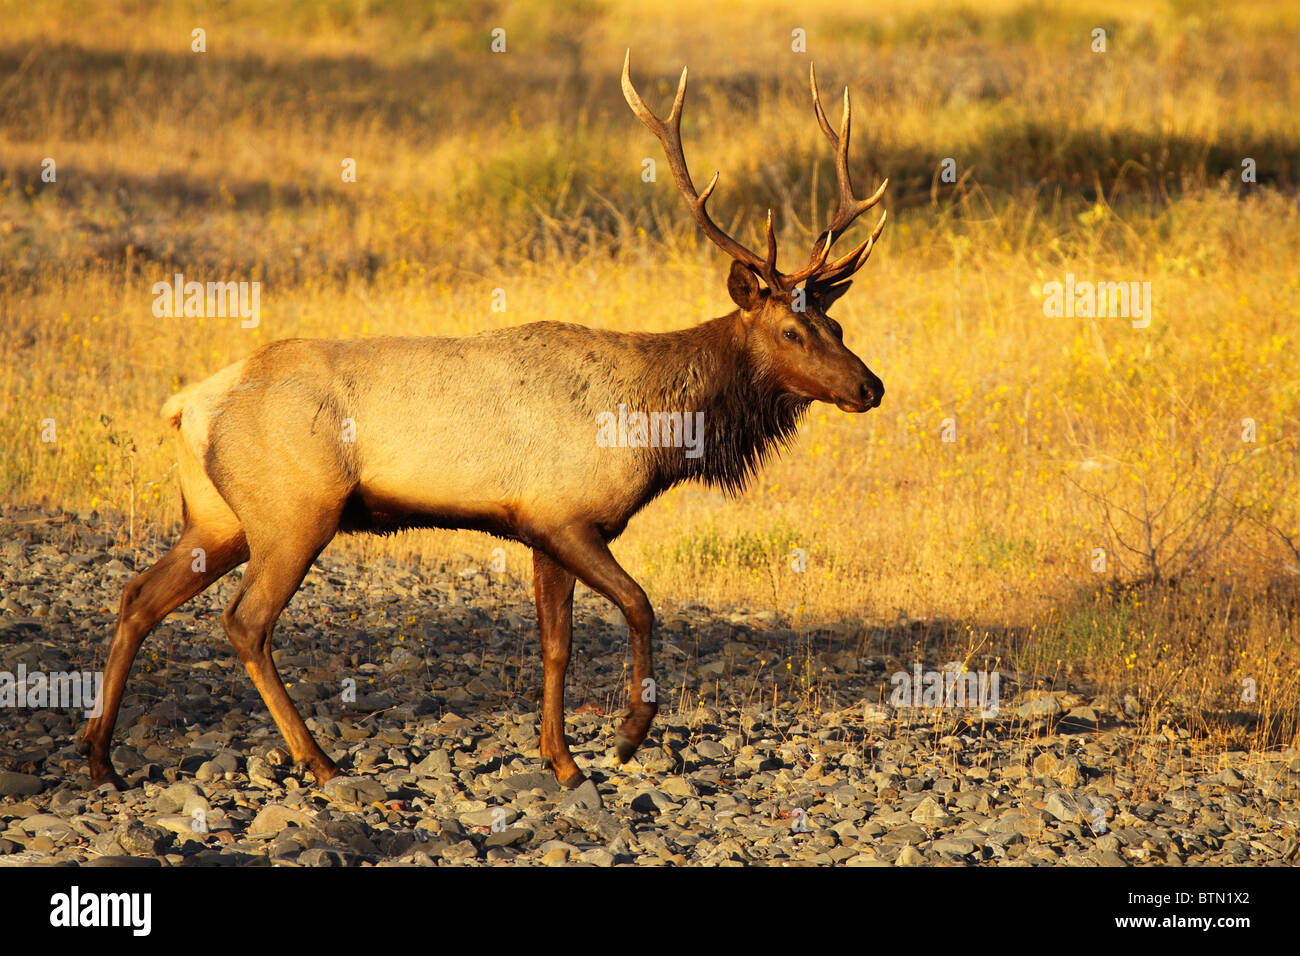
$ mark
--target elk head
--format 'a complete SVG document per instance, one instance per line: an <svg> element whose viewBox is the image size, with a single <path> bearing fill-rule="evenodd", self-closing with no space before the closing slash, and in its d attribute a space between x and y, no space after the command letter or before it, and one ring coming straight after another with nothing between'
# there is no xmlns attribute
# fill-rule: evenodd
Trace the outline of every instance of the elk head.
<svg viewBox="0 0 1300 956"><path fill-rule="evenodd" d="M884 392L880 379L842 342L842 328L826 311L850 287L853 274L865 264L886 222L884 210L869 236L845 256L830 261L831 246L863 212L880 202L889 180L885 179L870 198L859 200L854 196L848 168L848 156L851 116L848 90L846 86L840 130L837 135L821 107L814 71L810 65L810 83L814 110L819 124L835 151L839 206L828 227L818 236L809 264L795 273L782 273L776 268L777 246L770 209L766 224L767 255L760 257L719 228L707 213L706 204L719 179L716 172L702 193L696 192L682 149L680 125L688 74L684 67L673 106L665 123L649 110L633 86L629 76L630 50L623 66L622 87L627 102L643 124L655 134L663 146L676 183L704 234L733 258L727 287L746 327L747 346L755 367L764 371L782 391L802 399L832 403L848 412L864 412L879 405Z"/></svg>

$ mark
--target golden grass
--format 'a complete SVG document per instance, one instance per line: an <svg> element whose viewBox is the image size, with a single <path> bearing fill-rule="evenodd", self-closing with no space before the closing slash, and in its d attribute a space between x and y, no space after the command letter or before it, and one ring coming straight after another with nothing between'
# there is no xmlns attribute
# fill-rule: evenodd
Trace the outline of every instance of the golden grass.
<svg viewBox="0 0 1300 956"><path fill-rule="evenodd" d="M1300 545L1297 342L1300 13L1290 5L1097 2L1053 14L1010 2L966 6L805 3L794 21L781 3L587 5L558 16L539 3L322 5L67 3L41 12L0 0L0 342L0 486L7 501L129 511L155 527L179 519L171 444L156 411L167 394L278 337L464 333L547 318L647 331L678 328L728 311L722 255L698 240L670 183L642 184L640 160L660 153L623 104L616 81L624 48L651 106L663 108L681 62L693 67L685 136L697 179L722 169L715 214L753 239L766 207L776 210L786 256L802 256L830 198L830 161L805 100L807 59L818 62L825 96L846 82L855 94L854 170L861 185L889 175L891 224L856 289L835 308L849 343L886 382L883 408L863 417L815 406L798 444L736 502L693 486L673 490L634 521L615 552L655 599L773 610L796 621L936 619L948 646L1046 680L1085 677L1220 738L1262 747L1294 736L1299 666L1295 617ZM177 271L206 279L263 281L261 325L152 317L150 286ZM1069 273L1082 280L1151 282L1156 313L1149 329L1122 319L1045 318L1041 287ZM366 553L466 553L481 562L498 543L466 532L338 542ZM507 27L508 53L487 52L491 27ZM809 56L789 52L794 27L807 29ZM938 181L942 158L956 158L960 183ZM1087 49L1094 25L1109 33L1105 55ZM189 52L193 27L208 30L208 53ZM1241 159L1256 159L1260 183L1241 183ZM357 158L359 182L340 181L342 158ZM511 570L526 575L526 551L507 547ZM57 184L40 181L45 156L58 161ZM507 289L508 312L491 312L491 290ZM1238 699L1246 677L1257 681L1257 703ZM809 555L804 574L789 569L794 547ZM1131 591L1119 585L1152 576L1167 583ZM45 418L56 422L57 442L39 441ZM1106 550L1106 573L1093 571L1095 548Z"/></svg>

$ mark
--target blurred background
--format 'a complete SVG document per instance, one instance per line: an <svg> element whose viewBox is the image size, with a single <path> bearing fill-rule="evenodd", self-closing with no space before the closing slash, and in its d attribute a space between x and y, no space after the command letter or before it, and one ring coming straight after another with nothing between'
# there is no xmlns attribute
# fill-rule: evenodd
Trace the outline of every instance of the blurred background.
<svg viewBox="0 0 1300 956"><path fill-rule="evenodd" d="M648 332L680 328L728 312L725 256L698 235L653 139L627 108L618 85L625 50L641 94L663 116L683 64L692 70L682 134L698 186L722 171L710 208L719 222L755 247L767 209L775 212L785 265L803 261L833 204L834 168L807 94L812 61L833 123L846 85L855 104L851 167L861 195L889 176L889 226L851 293L834 306L848 343L886 383L884 406L861 417L814 405L798 442L737 501L695 486L676 489L636 518L614 552L656 602L763 611L791 627L924 621L921 637L970 662L1010 661L1023 672L1080 676L1142 699L1154 721L1190 712L1198 731L1265 746L1295 735L1300 682L1296 616L1300 558L1297 178L1300 174L1300 5L1260 2L907 3L451 2L0 3L0 488L7 504L131 516L118 533L143 565L172 541L181 515L171 438L157 413L168 394L278 338L465 333L547 319ZM261 281L261 320L154 318L152 284L179 272L199 281ZM1044 284L1076 280L1151 283L1153 320L1044 316ZM331 548L482 565L497 541L465 532L338 540ZM1244 678L1260 687L1255 722L1234 721ZM509 545L509 571L528 577L527 552ZM659 163L658 183L642 182L643 159ZM41 442L42 420L57 423L57 442ZM505 289L506 312L492 311L493 289ZM343 182L343 160L355 160L356 182Z"/></svg>

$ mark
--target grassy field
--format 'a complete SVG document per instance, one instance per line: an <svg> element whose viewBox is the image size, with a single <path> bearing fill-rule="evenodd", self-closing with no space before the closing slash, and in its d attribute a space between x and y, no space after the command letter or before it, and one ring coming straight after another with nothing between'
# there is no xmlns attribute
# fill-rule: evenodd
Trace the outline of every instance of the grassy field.
<svg viewBox="0 0 1300 956"><path fill-rule="evenodd" d="M797 445L738 501L693 486L676 489L636 518L614 552L655 600L774 611L793 623L933 621L945 652L1051 681L1080 680L1140 699L1153 729L1176 720L1212 741L1256 748L1293 743L1300 709L1300 456L1300 364L1296 357L1300 310L1300 7L1268 3L1080 3L1063 12L998 0L979 4L806 3L582 4L381 2L157 4L120 1L39 5L0 0L0 490L5 501L133 513L136 539L153 549L180 518L172 443L157 410L168 394L277 338L466 333L544 319L659 332L729 312L725 256L699 237L668 177L644 184L640 164L660 149L624 104L617 81L625 49L651 108L665 110L680 66L693 70L684 133L697 180L722 170L713 215L755 245L766 209L774 209L786 259L803 258L832 201L833 167L807 100L808 61L816 62L825 99L847 83L855 99L854 172L862 189L888 175L890 225L854 290L834 308L848 343L886 383L884 406L862 417L815 405ZM262 320L154 318L151 286L177 272L202 280L262 282ZM1044 287L1069 275L1088 281L1151 283L1152 321L1045 315ZM330 547L484 561L498 542L466 533L339 541ZM529 574L525 550L507 547L511 571ZM206 30L206 53L191 52L193 29ZM506 30L506 52L490 52L495 27ZM357 182L342 181L343 159L356 160ZM493 289L505 289L507 311L492 311ZM793 30L805 30L807 53L792 51ZM805 572L791 570L794 548L807 553Z"/></svg>

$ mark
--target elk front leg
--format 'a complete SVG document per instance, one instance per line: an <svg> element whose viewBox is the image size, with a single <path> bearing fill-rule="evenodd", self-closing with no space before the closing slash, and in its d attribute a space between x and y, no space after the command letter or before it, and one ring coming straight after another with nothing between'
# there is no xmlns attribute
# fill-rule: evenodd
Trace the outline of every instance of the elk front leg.
<svg viewBox="0 0 1300 956"><path fill-rule="evenodd" d="M657 699L652 667L651 638L654 620L653 610L643 590L614 559L606 542L595 528L586 527L569 530L556 535L546 542L548 553L591 588L609 599L619 608L628 624L633 661L629 712L615 736L616 753L620 763L627 761L644 740L657 710Z"/></svg>
<svg viewBox="0 0 1300 956"><path fill-rule="evenodd" d="M540 754L549 763L561 784L569 788L575 787L587 780L573 759L564 737L564 685L572 638L572 603L576 577L542 551L534 549L534 587L544 667L544 690L540 742Z"/></svg>

